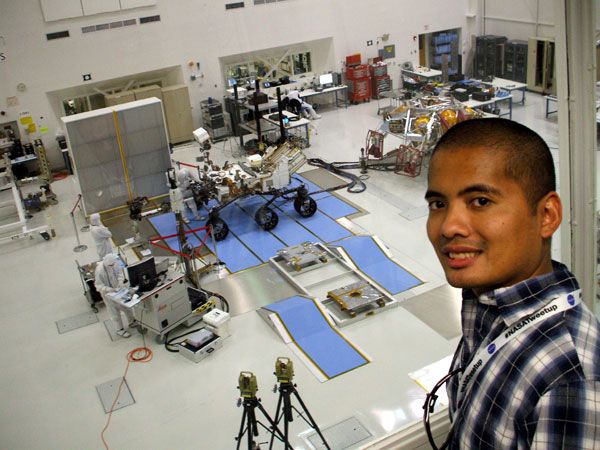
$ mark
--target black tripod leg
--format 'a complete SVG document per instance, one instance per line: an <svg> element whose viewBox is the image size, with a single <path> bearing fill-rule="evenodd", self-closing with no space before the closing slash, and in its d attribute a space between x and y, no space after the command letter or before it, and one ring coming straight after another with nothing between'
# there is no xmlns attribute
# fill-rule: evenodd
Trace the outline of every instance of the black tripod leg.
<svg viewBox="0 0 600 450"><path fill-rule="evenodd" d="M283 406L284 428L284 435L286 442L289 442L289 422L293 421L293 415L292 411L290 393L289 389L282 389L283 401Z"/></svg>
<svg viewBox="0 0 600 450"><path fill-rule="evenodd" d="M280 414L280 410L282 402L282 395L280 390L280 393L277 404L275 418L275 423L278 424L281 418L279 414ZM269 450L272 450L273 445L275 437L274 430L273 431L269 446Z"/></svg>
<svg viewBox="0 0 600 450"><path fill-rule="evenodd" d="M253 436L258 436L258 429L256 415L254 407L249 407L248 418L249 416L249 427L251 427L251 429Z"/></svg>
<svg viewBox="0 0 600 450"><path fill-rule="evenodd" d="M293 417L291 404L290 391L286 389L283 393L283 409L284 417L287 422L291 422L293 421Z"/></svg>
<svg viewBox="0 0 600 450"><path fill-rule="evenodd" d="M284 439L284 436L281 431L277 425L269 415L262 405L263 404L257 403L257 405L260 410L268 421L272 428L274 433L276 432L283 441L285 445L286 450L288 449L293 450L293 448L289 443L288 441Z"/></svg>
<svg viewBox="0 0 600 450"><path fill-rule="evenodd" d="M248 406L248 429L247 446L247 450L253 450L253 441L254 443L253 437L258 435L258 429L256 420L255 411L253 406Z"/></svg>
<svg viewBox="0 0 600 450"><path fill-rule="evenodd" d="M245 426L244 428L246 417L246 409L244 406L244 409L241 422L240 429L236 438L237 442L236 450L239 450L241 441L241 439L245 431Z"/></svg>
<svg viewBox="0 0 600 450"><path fill-rule="evenodd" d="M303 410L309 418L310 424L315 430L321 439L323 443L328 450L330 450L330 448L318 426L305 405L296 389L294 389L293 392L301 406Z"/></svg>
<svg viewBox="0 0 600 450"><path fill-rule="evenodd" d="M286 443L289 443L289 422L284 417L284 438Z"/></svg>

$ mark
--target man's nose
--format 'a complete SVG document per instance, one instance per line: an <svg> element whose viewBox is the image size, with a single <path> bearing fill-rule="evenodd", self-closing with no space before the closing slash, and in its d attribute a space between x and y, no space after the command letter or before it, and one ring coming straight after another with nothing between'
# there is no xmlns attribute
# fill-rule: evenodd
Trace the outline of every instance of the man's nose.
<svg viewBox="0 0 600 450"><path fill-rule="evenodd" d="M469 235L470 223L468 213L463 205L457 204L449 205L446 211L441 227L441 233L445 238L450 239L458 236L465 237Z"/></svg>

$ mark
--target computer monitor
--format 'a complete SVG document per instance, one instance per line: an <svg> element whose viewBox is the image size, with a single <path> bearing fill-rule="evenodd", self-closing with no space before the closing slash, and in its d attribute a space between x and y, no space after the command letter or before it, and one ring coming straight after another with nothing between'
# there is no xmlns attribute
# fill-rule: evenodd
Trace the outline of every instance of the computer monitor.
<svg viewBox="0 0 600 450"><path fill-rule="evenodd" d="M143 292L152 290L157 285L157 275L154 257L151 257L127 266L128 279L131 287L138 287L138 292Z"/></svg>
<svg viewBox="0 0 600 450"><path fill-rule="evenodd" d="M228 81L228 85L230 88L237 84L237 80L234 78L229 78Z"/></svg>
<svg viewBox="0 0 600 450"><path fill-rule="evenodd" d="M319 84L323 87L329 86L333 86L333 74L331 73L327 73L329 74L324 74L319 76Z"/></svg>

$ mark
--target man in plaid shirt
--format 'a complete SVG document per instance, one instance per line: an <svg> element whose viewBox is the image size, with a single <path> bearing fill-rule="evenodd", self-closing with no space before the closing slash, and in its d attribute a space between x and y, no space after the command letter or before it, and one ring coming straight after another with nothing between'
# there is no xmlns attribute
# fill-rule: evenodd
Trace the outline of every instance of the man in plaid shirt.
<svg viewBox="0 0 600 450"><path fill-rule="evenodd" d="M452 432L449 447L453 449L600 449L600 336L598 322L582 301L577 281L564 265L551 260L551 239L562 219L561 201L555 190L555 177L552 156L543 139L527 127L506 119L472 119L458 124L444 135L435 148L430 163L426 199L429 204L427 231L450 285L463 289L462 318L463 335L453 360L452 369L463 367L463 372L448 383Z"/></svg>

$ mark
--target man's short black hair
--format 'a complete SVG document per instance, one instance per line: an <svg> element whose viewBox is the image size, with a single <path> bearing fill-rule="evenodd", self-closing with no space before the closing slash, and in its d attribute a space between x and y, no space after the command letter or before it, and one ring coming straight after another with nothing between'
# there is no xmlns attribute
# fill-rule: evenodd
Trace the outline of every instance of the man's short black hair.
<svg viewBox="0 0 600 450"><path fill-rule="evenodd" d="M485 118L483 119L473 119L461 122L449 129L442 137L433 150L432 159L436 152L450 150L459 150L463 148L482 147L487 148L491 151L502 151L506 156L505 171L506 176L520 184L530 205L534 211L539 201L548 193L556 190L555 168L552 156L547 144L537 133L525 126L511 120L496 118Z"/></svg>

